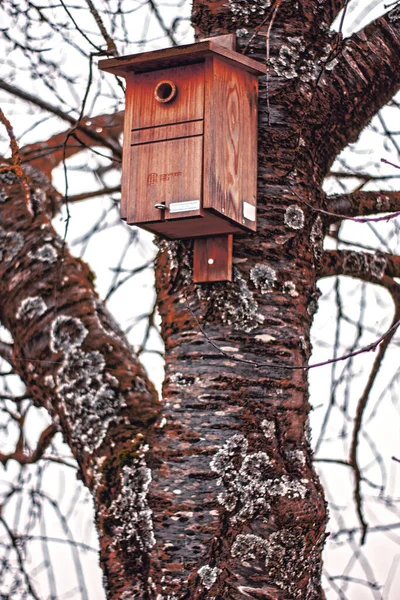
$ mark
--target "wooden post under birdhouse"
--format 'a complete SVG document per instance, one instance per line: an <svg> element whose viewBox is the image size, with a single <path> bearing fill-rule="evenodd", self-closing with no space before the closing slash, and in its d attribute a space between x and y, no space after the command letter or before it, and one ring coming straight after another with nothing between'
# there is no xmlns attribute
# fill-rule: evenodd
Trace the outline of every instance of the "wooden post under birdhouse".
<svg viewBox="0 0 400 600"><path fill-rule="evenodd" d="M99 68L126 78L126 98L122 176L121 216L130 224L136 225L169 239L194 238L194 282L232 280L232 235L256 230L257 142L257 106L258 76L265 73L265 66L235 51L235 36L231 34L208 39L194 44L100 61Z"/></svg>

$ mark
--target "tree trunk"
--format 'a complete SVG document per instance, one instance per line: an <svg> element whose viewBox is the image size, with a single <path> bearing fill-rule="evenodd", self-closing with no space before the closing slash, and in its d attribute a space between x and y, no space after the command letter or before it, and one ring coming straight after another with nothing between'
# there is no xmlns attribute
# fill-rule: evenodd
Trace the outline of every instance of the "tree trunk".
<svg viewBox="0 0 400 600"><path fill-rule="evenodd" d="M32 210L15 178L4 182L4 197L0 195L0 318L14 337L13 365L38 405L47 407L78 460L82 477L94 497L109 600L270 599L322 600L321 561L327 517L323 491L312 464L308 424L307 364L310 353L310 329L319 294L316 284L320 270L326 222L318 211L325 204L322 182L337 153L358 135L372 116L400 87L399 40L398 8L346 42L328 28L346 1L202 2L194 0L193 19L198 37L236 32L241 51L268 64L268 76L260 84L259 106L258 231L234 241L234 275L232 283L192 284L192 242L161 242L155 278L166 351L166 377L163 390L163 416L154 389L120 332L97 299L87 267L69 255L52 230L48 218L50 192L45 181L31 181L36 199ZM47 198L34 190L48 191Z"/></svg>

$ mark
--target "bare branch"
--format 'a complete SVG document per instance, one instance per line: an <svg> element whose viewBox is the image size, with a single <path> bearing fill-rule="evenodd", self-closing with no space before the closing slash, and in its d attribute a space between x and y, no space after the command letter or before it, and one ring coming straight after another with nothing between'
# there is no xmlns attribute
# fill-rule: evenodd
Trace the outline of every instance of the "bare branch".
<svg viewBox="0 0 400 600"><path fill-rule="evenodd" d="M108 139L102 135L101 135L94 129L84 124L83 119L79 122L74 118L57 107L52 105L45 101L13 85L9 84L0 78L0 88L13 95L31 103L48 112L49 112L70 123L78 130L84 133L87 137L103 146L108 147L119 158L123 157L121 149L117 146L113 140Z"/></svg>
<svg viewBox="0 0 400 600"><path fill-rule="evenodd" d="M107 54L113 56L118 56L118 52L114 40L110 36L107 31L104 25L103 21L92 0L86 0L86 2L92 15L93 16L104 39L107 45Z"/></svg>
<svg viewBox="0 0 400 600"><path fill-rule="evenodd" d="M0 341L0 356L4 359L9 363L12 364L13 356L13 345L2 341Z"/></svg>
<svg viewBox="0 0 400 600"><path fill-rule="evenodd" d="M362 30L343 42L336 58L337 63L325 78L324 85L320 87L317 96L323 103L329 97L330 108L324 112L324 121L320 132L321 140L329 136L333 156L350 143L356 141L360 133L372 118L393 96L400 88L400 21L396 16L397 8L373 22Z"/></svg>
<svg viewBox="0 0 400 600"><path fill-rule="evenodd" d="M90 192L85 192L76 195L68 196L68 202L71 203L77 202L88 199L105 195L110 195L121 191L121 185L111 187L107 187L97 190Z"/></svg>
<svg viewBox="0 0 400 600"><path fill-rule="evenodd" d="M392 322L392 331L381 343L363 393L358 402L355 417L351 444L349 456L349 462L353 470L355 479L354 486L354 496L361 527L362 531L361 540L361 544L364 544L368 527L363 510L363 500L361 490L362 475L358 459L359 436L360 436L363 417L370 395L370 393L375 382L383 361L387 349L397 329L395 326L399 322L400 316L400 287L396 282L392 281L387 283L386 287L391 293L395 306L395 310Z"/></svg>
<svg viewBox="0 0 400 600"><path fill-rule="evenodd" d="M37 462L42 458L44 454L58 430L57 425L51 424L42 432L36 447L32 453L27 453L23 448L24 444L19 444L14 452L6 454L0 453L0 462L5 466L10 459L15 460L21 465L32 464Z"/></svg>
<svg viewBox="0 0 400 600"><path fill-rule="evenodd" d="M69 158L84 150L98 144L97 140L92 137L85 134L82 129L78 127L80 131L79 138L75 135L73 139L68 139L67 144L65 142L70 129L55 135L47 140L28 145L21 148L22 159L23 163L28 162L44 173L49 179L53 169L63 162L63 158ZM96 117L84 119L84 124L86 128L90 128L90 131L104 132L107 139L114 140L115 145L118 146L118 140L122 132L123 122L123 112L101 115Z"/></svg>
<svg viewBox="0 0 400 600"><path fill-rule="evenodd" d="M387 287L388 280L383 276L388 276L391 278L400 277L400 256L384 253L374 253L360 252L352 250L326 250L322 255L319 267L318 278L330 277L340 275L345 275Z"/></svg>
<svg viewBox="0 0 400 600"><path fill-rule="evenodd" d="M340 194L327 197L327 210L333 213L342 213L337 215L338 219L350 217L355 217L363 215L367 215L385 212L396 212L400 211L400 192L387 191L377 192L371 192L359 191L347 194Z"/></svg>
<svg viewBox="0 0 400 600"><path fill-rule="evenodd" d="M5 164L0 167L0 172L5 171L12 171L20 180L24 190L26 204L31 210L31 195L27 179L21 164L21 156L19 147L11 124L4 114L0 107L0 121L5 126L10 142L10 146L12 158L12 165Z"/></svg>

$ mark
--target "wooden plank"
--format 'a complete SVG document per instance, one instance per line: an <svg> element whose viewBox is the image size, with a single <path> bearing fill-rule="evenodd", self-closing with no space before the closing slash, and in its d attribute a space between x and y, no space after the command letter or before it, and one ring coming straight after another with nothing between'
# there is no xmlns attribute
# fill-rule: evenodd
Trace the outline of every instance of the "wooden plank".
<svg viewBox="0 0 400 600"><path fill-rule="evenodd" d="M194 283L224 281L232 281L232 242L233 235L220 235L195 239L193 253L193 279Z"/></svg>
<svg viewBox="0 0 400 600"><path fill-rule="evenodd" d="M204 112L204 64L193 65L174 68L167 71L155 71L135 76L132 101L134 102L132 129L141 129L202 119ZM170 81L176 86L177 94L170 102L164 103L157 101L155 91L158 85L165 81Z"/></svg>
<svg viewBox="0 0 400 600"><path fill-rule="evenodd" d="M131 131L131 144L133 145L153 142L171 139L175 139L200 135L203 135L203 120L197 120L184 123L166 125Z"/></svg>
<svg viewBox="0 0 400 600"><path fill-rule="evenodd" d="M208 236L223 234L242 234L247 233L245 229L227 219L224 219L208 211L203 211L203 214L196 217L187 217L183 219L177 219L153 222L151 223L140 223L140 226L149 231L168 239L185 239Z"/></svg>
<svg viewBox="0 0 400 600"><path fill-rule="evenodd" d="M174 67L203 61L208 57L214 55L223 57L231 63L256 75L261 75L266 73L266 65L222 45L218 43L218 35L214 38L193 44L159 50L98 61L99 69L124 77L130 72L141 73L158 69L165 69Z"/></svg>
<svg viewBox="0 0 400 600"><path fill-rule="evenodd" d="M120 210L121 218L125 220L127 216L127 204L130 192L130 176L131 172L130 165L130 140L132 125L133 97L133 85L134 75L129 73L126 80L126 104L124 116L123 148L122 165L121 188L121 195Z"/></svg>
<svg viewBox="0 0 400 600"><path fill-rule="evenodd" d="M221 215L229 218L252 231L256 230L255 213L257 174L257 77L233 66L218 58L207 60L205 72L206 82L205 98L204 141L205 145L203 203L204 209L214 209Z"/></svg>
<svg viewBox="0 0 400 600"><path fill-rule="evenodd" d="M202 38L202 42L207 41L211 41L215 44L219 44L217 45L222 46L236 52L237 41L236 43L236 35L232 33L230 34L226 34L215 36L204 38Z"/></svg>
<svg viewBox="0 0 400 600"><path fill-rule="evenodd" d="M128 200L127 220L129 224L138 224L151 221L164 221L164 218L172 219L202 215L201 204L203 144L202 136L192 137L158 142L131 147L130 176L130 188ZM189 210L185 210L178 204L190 202ZM163 203L167 209L161 210L155 206ZM174 207L178 212L170 212Z"/></svg>

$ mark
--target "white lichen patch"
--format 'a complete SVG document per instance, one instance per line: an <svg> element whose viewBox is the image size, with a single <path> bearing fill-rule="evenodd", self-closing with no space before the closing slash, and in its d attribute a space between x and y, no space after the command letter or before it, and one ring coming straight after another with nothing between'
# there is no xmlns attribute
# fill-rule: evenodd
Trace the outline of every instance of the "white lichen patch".
<svg viewBox="0 0 400 600"><path fill-rule="evenodd" d="M117 420L120 412L127 405L119 393L114 379L108 377L104 356L98 351L85 352L81 347L89 332L80 319L62 315L55 318L51 326L50 348L55 353L63 353L64 357L56 375L56 392L64 407L65 413L69 421L72 438L76 446L88 452L93 452L100 446L106 435L109 425Z"/></svg>
<svg viewBox="0 0 400 600"><path fill-rule="evenodd" d="M276 341L276 338L270 335L266 334L260 334L255 336L255 340L259 341L263 343L269 343L273 341Z"/></svg>
<svg viewBox="0 0 400 600"><path fill-rule="evenodd" d="M323 222L320 216L318 215L313 224L311 230L310 235L310 239L312 246L312 248L315 259L319 261L321 259L323 252L323 243L324 239Z"/></svg>
<svg viewBox="0 0 400 600"><path fill-rule="evenodd" d="M9 262L13 260L22 249L24 244L22 234L15 232L7 231L0 226L0 262L2 261Z"/></svg>
<svg viewBox="0 0 400 600"><path fill-rule="evenodd" d="M288 281L284 282L282 287L283 291L283 293L287 294L294 298L299 296L299 293L297 292L295 283L291 281Z"/></svg>
<svg viewBox="0 0 400 600"><path fill-rule="evenodd" d="M297 467L304 467L306 464L306 457L305 452L299 449L294 449L296 450L289 450L285 452L285 455L288 461Z"/></svg>
<svg viewBox="0 0 400 600"><path fill-rule="evenodd" d="M308 351L308 346L306 340L304 336L300 336L299 339L299 343L301 348L305 355Z"/></svg>
<svg viewBox="0 0 400 600"><path fill-rule="evenodd" d="M203 301L207 302L208 308L205 316L207 320L211 320L219 319L225 324L230 325L235 329L250 332L261 324L264 320L263 315L259 313L259 306L248 287L247 283L241 275L238 269L233 267L233 281L222 284L214 284L211 286L198 286L197 291L199 298Z"/></svg>
<svg viewBox="0 0 400 600"><path fill-rule="evenodd" d="M52 352L56 353L64 351L68 351L73 347L77 347L82 344L88 333L88 331L80 319L64 315L60 315L55 318L51 324L50 337L50 347Z"/></svg>
<svg viewBox="0 0 400 600"><path fill-rule="evenodd" d="M245 0L229 0L229 6L232 16L232 21L246 25L253 21L255 14L258 18L264 16L266 13L266 9L271 6L271 0L256 0L250 3Z"/></svg>
<svg viewBox="0 0 400 600"><path fill-rule="evenodd" d="M378 279L382 278L385 272L387 264L386 258L378 254L374 254L371 258L370 265L370 271L372 275Z"/></svg>
<svg viewBox="0 0 400 600"><path fill-rule="evenodd" d="M366 256L362 252L351 251L353 252L348 252L344 259L343 264L343 271L346 273L359 274L368 272L368 264Z"/></svg>
<svg viewBox="0 0 400 600"><path fill-rule="evenodd" d="M300 230L304 227L305 219L303 210L297 205L291 205L286 209L284 217L284 221L286 225L292 229L296 230Z"/></svg>
<svg viewBox="0 0 400 600"><path fill-rule="evenodd" d="M273 439L276 435L276 426L274 421L265 419L261 422L261 428L264 434L267 439Z"/></svg>
<svg viewBox="0 0 400 600"><path fill-rule="evenodd" d="M34 296L23 299L18 308L16 314L16 318L19 320L30 320L39 317L45 313L47 309L47 307L43 299L38 296Z"/></svg>
<svg viewBox="0 0 400 600"><path fill-rule="evenodd" d="M377 197L376 202L376 207L378 211L382 211L389 210L390 208L390 201L388 196L384 195L381 195Z"/></svg>
<svg viewBox="0 0 400 600"><path fill-rule="evenodd" d="M388 17L389 21L394 23L395 22L400 21L400 7L395 7L393 10L388 13Z"/></svg>
<svg viewBox="0 0 400 600"><path fill-rule="evenodd" d="M34 253L30 253L30 256L34 259L47 263L52 263L56 262L57 258L57 250L51 244L47 243L37 249Z"/></svg>
<svg viewBox="0 0 400 600"><path fill-rule="evenodd" d="M239 558L242 563L254 560L257 558L264 558L268 555L269 547L268 541L254 534L239 534L236 538L231 549L231 556L235 558L239 557Z"/></svg>
<svg viewBox="0 0 400 600"><path fill-rule="evenodd" d="M250 278L256 288L263 294L272 293L277 277L276 271L268 265L255 265L250 272Z"/></svg>
<svg viewBox="0 0 400 600"><path fill-rule="evenodd" d="M313 577L314 572L319 570L321 566L320 552L322 543L318 540L314 549L305 556L304 546L301 529L296 527L292 529L284 529L272 533L266 538L251 534L240 534L236 537L231 549L231 556L239 560L244 565L249 567L254 560L263 562L269 578L276 586L285 592L284 598L309 599L316 598L316 595L304 595L304 590L298 588L298 582L305 577Z"/></svg>
<svg viewBox="0 0 400 600"><path fill-rule="evenodd" d="M2 189L1 191L0 189L0 204L7 202L9 199L9 198Z"/></svg>
<svg viewBox="0 0 400 600"><path fill-rule="evenodd" d="M55 381L53 376L49 374L44 377L44 384L48 387L53 388L51 389L55 388Z"/></svg>
<svg viewBox="0 0 400 600"><path fill-rule="evenodd" d="M126 551L134 551L138 547L144 551L150 551L155 543L152 516L152 512L148 504L147 495L152 478L151 471L147 466L142 456L134 462L131 466L124 466L120 475L121 481L121 490L113 506L112 512L115 519L116 525L114 529L115 542L123 544Z"/></svg>
<svg viewBox="0 0 400 600"><path fill-rule="evenodd" d="M306 47L305 48L304 40L300 37L288 37L284 44L280 47L279 56L270 58L270 62L276 74L287 79L292 79L298 77L299 74L298 67L301 56L305 51Z"/></svg>
<svg viewBox="0 0 400 600"><path fill-rule="evenodd" d="M303 498L307 495L306 480L292 478L285 474L279 477L274 476L274 467L267 453L260 451L248 454L248 440L238 433L225 443L222 449L218 451L210 464L212 471L218 474L217 485L223 487L223 491L218 494L217 501L229 512L236 512L232 517L232 521L244 521L252 518L256 515L261 513L265 516L270 510L270 500L280 496L291 498Z"/></svg>
<svg viewBox="0 0 400 600"><path fill-rule="evenodd" d="M216 567L211 567L208 565L204 565L198 569L198 574L201 580L202 584L206 589L210 589L216 581L219 574L221 570Z"/></svg>
<svg viewBox="0 0 400 600"><path fill-rule="evenodd" d="M314 50L307 48L304 39L298 36L286 38L284 42L280 47L278 56L274 56L270 60L271 65L276 74L287 79L293 79L297 77L304 83L311 83L316 81L322 70L332 71L338 62L336 58L331 56L332 50L331 44L326 44L320 56L317 56Z"/></svg>

